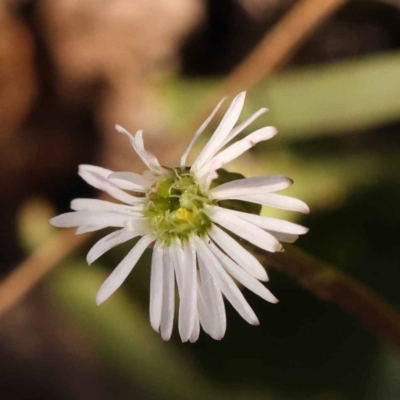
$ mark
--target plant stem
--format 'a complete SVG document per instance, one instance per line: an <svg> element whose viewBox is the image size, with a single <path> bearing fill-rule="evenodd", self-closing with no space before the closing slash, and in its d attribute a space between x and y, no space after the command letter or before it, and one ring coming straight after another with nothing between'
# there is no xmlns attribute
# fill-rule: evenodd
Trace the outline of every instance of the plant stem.
<svg viewBox="0 0 400 400"><path fill-rule="evenodd" d="M295 246L287 246L284 253L271 253L258 249L252 250L262 257L263 261L293 278L299 283L318 297L324 300L336 303L346 310L352 312L359 319L373 332L382 339L400 348L400 315L395 309L380 298L367 287L350 276L325 262L317 259Z"/></svg>

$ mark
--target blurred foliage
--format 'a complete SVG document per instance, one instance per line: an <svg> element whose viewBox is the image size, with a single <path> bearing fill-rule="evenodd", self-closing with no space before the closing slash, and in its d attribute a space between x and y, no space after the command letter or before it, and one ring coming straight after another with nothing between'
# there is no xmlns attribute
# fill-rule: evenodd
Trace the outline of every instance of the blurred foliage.
<svg viewBox="0 0 400 400"><path fill-rule="evenodd" d="M276 73L252 90L245 104L243 114L248 114L258 107L265 106L269 107L268 122L272 125L277 126L283 134L278 136L279 140L292 141L308 140L315 137L338 135L398 121L400 117L400 83L398 79L400 71L400 52L383 54L319 66L303 67ZM179 131L183 115L185 120L189 120L195 116L199 110L199 104L221 82L217 79L184 79L176 77L174 79L168 78L163 84L163 102L169 106L166 121L172 131ZM251 129L262 127L266 118L261 118L251 125Z"/></svg>
<svg viewBox="0 0 400 400"><path fill-rule="evenodd" d="M221 398L216 387L199 374L192 362L184 357L179 351L172 346L167 346L151 328L149 324L147 311L143 310L124 290L120 290L111 301L99 308L95 306L94 299L96 293L106 275L100 267L90 268L79 260L71 260L52 274L52 296L56 303L68 312L70 316L81 326L91 344L104 359L123 374L127 380L131 380L142 385L150 396L156 396L167 399L201 399L208 398L212 395ZM145 267L139 264L136 268Z"/></svg>
<svg viewBox="0 0 400 400"><path fill-rule="evenodd" d="M281 140L304 140L325 135L347 133L397 121L400 116L400 99L398 95L400 88L398 77L400 72L400 52L394 52L388 54L366 57L356 60L339 62L323 66L310 67L282 73L273 78L262 87L257 88L256 94L252 99L262 99L270 106L272 124L277 125L283 134ZM250 100L248 107L252 105Z"/></svg>

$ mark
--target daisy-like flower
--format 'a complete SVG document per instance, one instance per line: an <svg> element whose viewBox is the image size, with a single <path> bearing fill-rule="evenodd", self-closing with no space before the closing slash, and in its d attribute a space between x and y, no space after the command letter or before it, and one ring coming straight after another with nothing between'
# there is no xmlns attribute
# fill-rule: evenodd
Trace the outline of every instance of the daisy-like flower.
<svg viewBox="0 0 400 400"><path fill-rule="evenodd" d="M234 99L215 132L190 167L186 163L188 153L220 107L224 98L195 134L181 157L180 166L176 168L162 167L154 155L145 150L141 130L133 136L120 126L115 126L118 131L128 136L133 147L148 169L141 174L129 172L116 172L96 166L84 165L79 166L79 175L90 185L107 193L123 204L94 199L74 199L71 204L72 211L50 219L53 225L59 227L77 227L77 234L113 227L118 229L99 240L86 255L89 265L111 248L135 238L141 237L130 251L101 286L96 298L98 305L108 299L121 285L130 273L147 247L153 244L150 291L150 323L165 341L172 336L175 305L175 279L180 299L178 328L182 341L194 342L199 338L200 327L214 339L222 339L226 329L226 316L223 295L249 324L258 325L259 321L237 286L235 280L272 304L278 301L260 281L267 281L268 277L264 268L256 258L232 237L231 233L260 248L270 252L283 251L280 242L294 242L298 236L307 232L307 228L279 219L266 217L228 208L230 204L245 202L307 213L309 208L301 200L274 193L290 186L293 182L283 175L267 175L235 180L216 185L219 169L258 143L270 139L278 133L275 127L264 127L231 144L227 145L267 109L263 108L235 127L245 100L245 91Z"/></svg>

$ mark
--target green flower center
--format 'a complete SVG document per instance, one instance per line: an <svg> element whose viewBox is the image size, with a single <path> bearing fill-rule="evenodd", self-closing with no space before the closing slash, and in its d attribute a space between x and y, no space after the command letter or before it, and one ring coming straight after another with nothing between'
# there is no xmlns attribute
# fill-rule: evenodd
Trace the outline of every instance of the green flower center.
<svg viewBox="0 0 400 400"><path fill-rule="evenodd" d="M171 169L172 174L170 178L156 182L146 195L148 201L145 210L145 216L149 219L152 231L160 239L169 242L172 237L177 236L182 239L193 233L197 235L202 235L210 227L211 223L209 219L203 211L205 206L214 204L209 195L203 191L191 173L180 169Z"/></svg>

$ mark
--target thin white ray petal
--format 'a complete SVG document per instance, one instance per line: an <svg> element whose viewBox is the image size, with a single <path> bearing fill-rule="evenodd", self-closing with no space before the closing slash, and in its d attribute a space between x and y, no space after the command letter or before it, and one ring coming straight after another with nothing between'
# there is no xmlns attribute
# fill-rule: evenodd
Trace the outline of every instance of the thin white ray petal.
<svg viewBox="0 0 400 400"><path fill-rule="evenodd" d="M221 166L217 166L214 170L209 173L205 182L205 189L208 190L211 184L214 179L218 178L218 173L216 172L220 167Z"/></svg>
<svg viewBox="0 0 400 400"><path fill-rule="evenodd" d="M230 258L220 250L211 242L207 244L210 249L219 260L224 268L238 281L250 290L265 300L272 303L277 303L278 301L274 295L262 284L258 280L254 278L245 271Z"/></svg>
<svg viewBox="0 0 400 400"><path fill-rule="evenodd" d="M183 286L184 262L183 257L184 257L182 248L181 248L179 239L175 238L171 243L168 248L169 258L171 264L175 272L175 276L177 283L178 292L180 301L179 300L178 329L180 326L180 319L181 315L180 311L183 300ZM180 329L178 330L181 336Z"/></svg>
<svg viewBox="0 0 400 400"><path fill-rule="evenodd" d="M182 342L185 342L189 340L192 330L196 311L197 301L196 275L195 256L194 249L192 246L183 248L181 242L177 237L172 242L170 248L170 258L174 266L178 285L179 297L180 297L179 310L178 327Z"/></svg>
<svg viewBox="0 0 400 400"><path fill-rule="evenodd" d="M146 248L151 243L156 239L151 235L147 235L142 237L133 248L120 263L106 280L101 287L97 294L96 299L96 304L99 305L109 298L122 284L125 280L134 267Z"/></svg>
<svg viewBox="0 0 400 400"><path fill-rule="evenodd" d="M163 259L164 249L162 243L159 241L157 241L154 247L152 257L151 271L150 286L150 303L149 307L150 315L150 322L153 329L158 332L160 327L161 321L162 310L163 290Z"/></svg>
<svg viewBox="0 0 400 400"><path fill-rule="evenodd" d="M92 186L100 190L104 191L116 199L128 204L134 204L143 202L143 198L141 198L130 195L119 188L117 185L98 173L89 171L85 169L80 166L78 174L88 183Z"/></svg>
<svg viewBox="0 0 400 400"><path fill-rule="evenodd" d="M209 141L203 149L193 164L191 171L196 171L202 167L207 161L211 159L220 148L223 143L236 123L238 119L244 103L245 97L245 92L241 92L238 96L235 97L216 130Z"/></svg>
<svg viewBox="0 0 400 400"><path fill-rule="evenodd" d="M213 198L218 200L227 199L231 199L235 197L244 195L247 196L251 194L265 194L287 188L294 182L285 176L281 175L269 175L267 176L258 176L249 178L239 179L225 183L214 188L210 192Z"/></svg>
<svg viewBox="0 0 400 400"><path fill-rule="evenodd" d="M110 175L114 173L112 170L101 167L85 164L83 164L79 166L79 171L84 171L96 174L101 176L106 179L108 179ZM117 186L118 188L123 189L131 190L127 184L126 182L119 180L114 180L113 184Z"/></svg>
<svg viewBox="0 0 400 400"><path fill-rule="evenodd" d="M97 199L89 199L81 198L72 200L70 206L72 210L77 211L102 211L109 212L118 213L130 216L140 216L139 210L143 209L140 206L140 208L123 204L118 204L111 202L103 200Z"/></svg>
<svg viewBox="0 0 400 400"><path fill-rule="evenodd" d="M135 150L136 151L134 143L134 138L132 134L120 125L116 124L115 127L115 128L118 132L127 136L128 136L129 139L132 146Z"/></svg>
<svg viewBox="0 0 400 400"><path fill-rule="evenodd" d="M109 227L124 227L125 222L131 217L121 214L105 212L83 211L73 212L65 213L50 219L50 223L54 226L59 227L77 227L81 225L101 226L102 227L106 226Z"/></svg>
<svg viewBox="0 0 400 400"><path fill-rule="evenodd" d="M216 159L221 161L223 165L224 165L235 159L258 143L270 139L278 133L277 128L268 126L270 127L265 127L258 130L238 141L233 144L215 156L214 160Z"/></svg>
<svg viewBox="0 0 400 400"><path fill-rule="evenodd" d="M212 225L208 232L208 233L215 243L239 265L244 269L251 275L257 279L263 281L268 281L268 277L267 273L264 268L258 260L249 252L245 249L235 240L229 235L216 225Z"/></svg>
<svg viewBox="0 0 400 400"><path fill-rule="evenodd" d="M229 210L220 207L210 206L205 209L205 212L213 222L218 224L251 243L267 251L274 252L282 250L281 244L272 235L253 224L229 212Z"/></svg>
<svg viewBox="0 0 400 400"><path fill-rule="evenodd" d="M215 171L223 166L223 164L220 160L214 159L212 161L208 163L200 170L196 173L197 181L203 184L205 190L209 190L208 189L213 179L215 179L218 177L218 173Z"/></svg>
<svg viewBox="0 0 400 400"><path fill-rule="evenodd" d="M126 229L122 229L113 232L107 235L98 241L90 250L87 255L86 259L88 264L91 264L105 253L111 249L136 237L140 235L140 232L131 232L124 230Z"/></svg>
<svg viewBox="0 0 400 400"><path fill-rule="evenodd" d="M151 182L142 175L130 172L115 172L108 176L108 179L127 182L131 184L131 189L129 190L142 191L151 186Z"/></svg>
<svg viewBox="0 0 400 400"><path fill-rule="evenodd" d="M266 108L261 108L261 109L254 113L244 121L233 129L232 130L229 134L221 147L221 148L230 141L234 138L245 129L254 121L267 111L270 111Z"/></svg>
<svg viewBox="0 0 400 400"><path fill-rule="evenodd" d="M219 109L220 107L227 97L224 97L218 104L215 108L211 114L203 123L191 139L189 143L181 156L180 165L183 170L186 167L186 163L187 157L190 151L194 145L197 141L201 134L205 129L208 125Z"/></svg>
<svg viewBox="0 0 400 400"><path fill-rule="evenodd" d="M301 235L307 233L309 229L300 225L287 221L275 218L267 217L248 213L225 209L227 211L247 221L256 225L261 228L269 231L273 231L296 235Z"/></svg>
<svg viewBox="0 0 400 400"><path fill-rule="evenodd" d="M200 321L206 333L208 333L214 340L220 340L224 337L226 329L226 316L225 307L221 291L213 278L204 265L203 261L199 258L198 262L200 275L198 285L198 306Z"/></svg>
<svg viewBox="0 0 400 400"><path fill-rule="evenodd" d="M166 171L160 164L157 158L151 153L145 150L144 145L143 139L142 134L143 136L143 129L136 132L135 136L129 133L126 129L119 125L115 125L116 130L120 133L124 134L128 136L133 147L136 152L146 166L151 170L156 171L160 173Z"/></svg>
<svg viewBox="0 0 400 400"><path fill-rule="evenodd" d="M135 218L130 218L126 220L124 226L127 231L133 231L140 232L143 234L148 232L149 230L149 226L148 219L143 217L137 218L133 217Z"/></svg>
<svg viewBox="0 0 400 400"><path fill-rule="evenodd" d="M178 289L178 293L180 298L182 297L183 283L183 273L182 269L183 261L183 251L181 247L180 248L180 243L179 239L175 238L168 247L169 259L174 268Z"/></svg>
<svg viewBox="0 0 400 400"><path fill-rule="evenodd" d="M115 174L111 174L107 179L118 187L123 190L131 191L139 193L144 193L146 189L125 180L119 179L114 178L113 175Z"/></svg>
<svg viewBox="0 0 400 400"><path fill-rule="evenodd" d="M146 190L146 188L140 185L138 185L127 180L118 178L119 174L129 174L129 172L116 172L111 174L106 178L109 180L114 184L115 184L120 188L124 190L132 191L140 193L144 193Z"/></svg>
<svg viewBox="0 0 400 400"><path fill-rule="evenodd" d="M259 325L259 322L254 312L248 304L240 290L232 279L223 268L218 260L199 237L193 236L191 239L195 244L197 255L203 262L209 272L214 279L224 295L240 315L249 323L253 325Z"/></svg>
<svg viewBox="0 0 400 400"><path fill-rule="evenodd" d="M299 237L298 235L290 234L286 233L267 230L270 233L278 240L281 242L288 243L294 243Z"/></svg>
<svg viewBox="0 0 400 400"><path fill-rule="evenodd" d="M198 281L198 310L200 323L204 331L211 336L211 337L215 339L212 333L212 326L213 326L211 314L212 306L213 306L211 303L211 307L207 307L205 300L201 291L200 292L200 287L201 285L199 279Z"/></svg>
<svg viewBox="0 0 400 400"><path fill-rule="evenodd" d="M197 311L197 279L195 250L193 244L187 241L183 245L183 252L182 250L183 257L178 257L178 263L180 263L180 268L182 275L182 287L179 311L179 321L178 326L182 341L184 342L188 341L191 335Z"/></svg>
<svg viewBox="0 0 400 400"><path fill-rule="evenodd" d="M200 324L198 314L196 310L196 313L194 323L192 328L192 332L189 339L191 343L193 343L197 341L199 337L200 333Z"/></svg>
<svg viewBox="0 0 400 400"><path fill-rule="evenodd" d="M164 253L163 281L163 296L162 311L160 329L161 335L164 340L169 340L171 336L173 327L174 309L175 301L174 299L175 285L174 268L171 260L170 259L168 248L164 248Z"/></svg>
<svg viewBox="0 0 400 400"><path fill-rule="evenodd" d="M164 169L160 164L156 156L155 156L151 153L145 150L143 139L143 132L144 131L140 130L135 134L134 139L134 147L139 156L145 164L146 165L147 165L150 170L157 171L163 171Z"/></svg>
<svg viewBox="0 0 400 400"><path fill-rule="evenodd" d="M104 178L108 178L109 175L113 173L113 171L112 170L101 167L88 164L80 164L78 168L78 171L94 173L94 174L102 176Z"/></svg>
<svg viewBox="0 0 400 400"><path fill-rule="evenodd" d="M246 201L276 208L281 209L300 212L307 214L309 213L309 207L302 201L298 199L287 196L274 193L255 193L257 194L252 194L234 195L230 196L229 199Z"/></svg>
<svg viewBox="0 0 400 400"><path fill-rule="evenodd" d="M75 235L79 235L82 234L97 231L106 228L106 226L97 226L85 225L81 225L76 229L75 234Z"/></svg>

